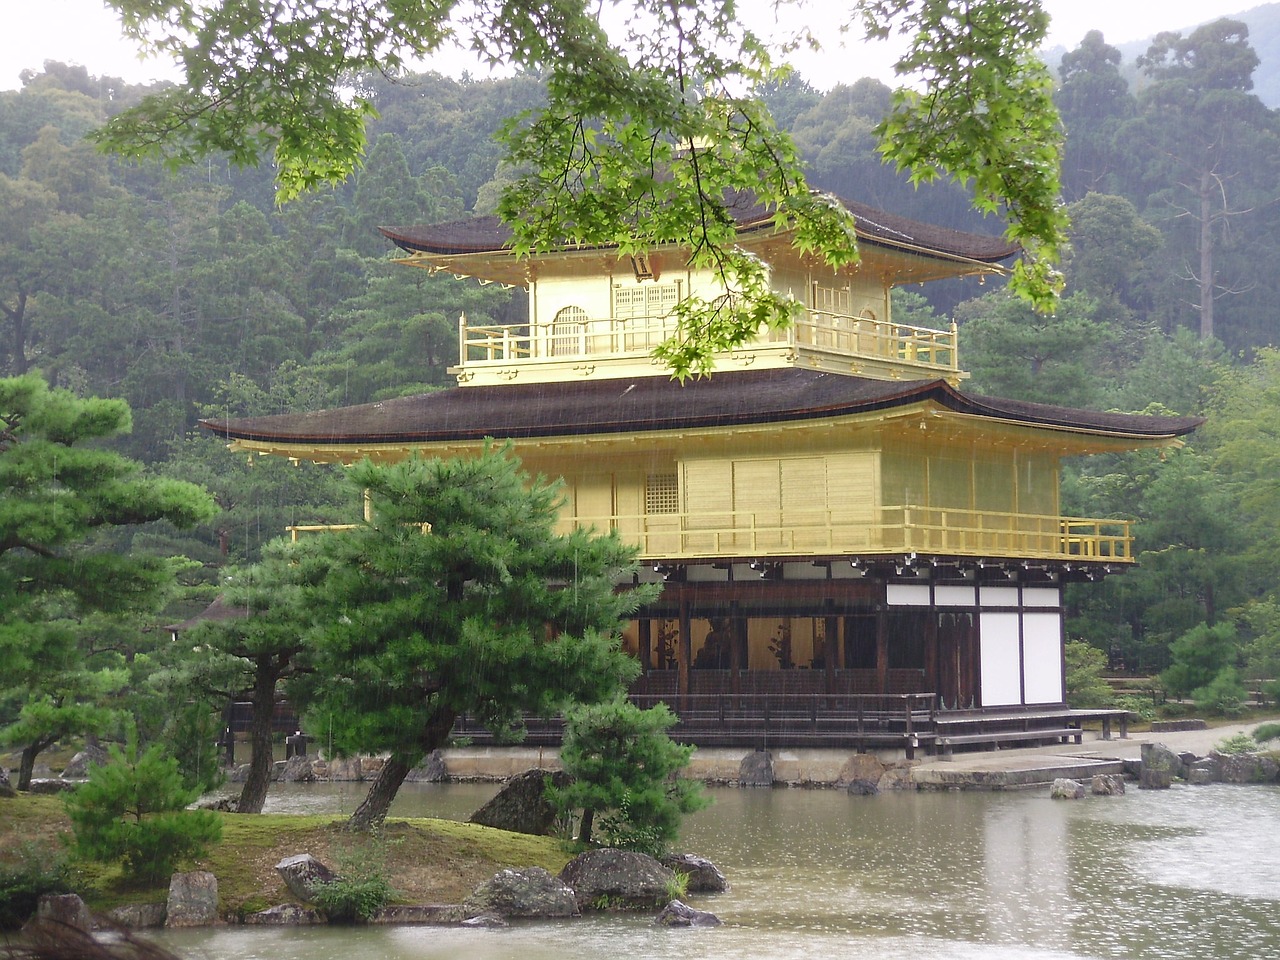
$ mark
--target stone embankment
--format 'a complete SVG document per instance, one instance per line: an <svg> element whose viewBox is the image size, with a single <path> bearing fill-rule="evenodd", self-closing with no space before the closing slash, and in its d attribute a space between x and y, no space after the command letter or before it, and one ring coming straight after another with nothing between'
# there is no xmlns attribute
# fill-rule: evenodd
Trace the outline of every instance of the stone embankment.
<svg viewBox="0 0 1280 960"><path fill-rule="evenodd" d="M709 861L688 853L660 861L639 852L595 848L572 859L557 876L540 867L502 870L480 885L459 905L390 905L369 921L378 924L459 924L471 926L505 926L510 919L547 919L576 917L595 912L658 912L654 923L673 927L714 926L721 922L714 914L693 908L679 898L690 893L718 893L729 889L722 873ZM212 873L198 871L173 875L167 901L140 912L136 905L111 912L107 919L111 926L135 928L208 926L219 923L217 880ZM316 902L320 886L340 879L329 866L306 853L287 857L275 866L288 892L297 902L282 903L242 918L249 925L303 925L327 922ZM33 924L58 924L88 931L97 925L78 895L42 896Z"/></svg>

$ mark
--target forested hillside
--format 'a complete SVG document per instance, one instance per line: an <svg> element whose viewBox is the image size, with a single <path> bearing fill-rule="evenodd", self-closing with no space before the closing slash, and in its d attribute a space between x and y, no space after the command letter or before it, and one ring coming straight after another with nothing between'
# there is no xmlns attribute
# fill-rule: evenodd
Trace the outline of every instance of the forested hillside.
<svg viewBox="0 0 1280 960"><path fill-rule="evenodd" d="M540 99L537 77L471 82L427 74L394 84L377 75L356 79L379 109L365 168L344 187L275 208L270 172L214 163L176 173L122 164L95 152L81 137L145 91L51 62L16 92L0 93L0 376L36 370L79 395L125 398L134 410L134 429L118 447L156 472L206 484L224 511L190 536L151 526L132 530L121 548L188 555L206 566L187 575L196 588L174 610L186 613L212 598L219 567L251 559L289 523L350 519L357 506L341 497L329 469L234 457L193 428L201 415L251 415L355 403L444 387L455 356L458 315L479 323L517 318L524 305L512 292L396 266L375 226L443 220L492 209L507 175L491 136L501 121ZM1258 60L1242 23L1221 21L1151 47L1134 67L1097 32L1062 58L1058 99L1066 131L1064 185L1074 224L1066 295L1056 316L1039 316L989 283L904 292L897 316L908 323L960 323L962 358L977 392L1081 406L1206 415L1209 421L1187 448L1159 459L1143 454L1084 463L1067 480L1065 513L1140 517L1141 568L1080 593L1071 629L1132 669L1159 670L1169 664L1171 643L1201 625L1231 629L1230 665L1252 675L1280 676L1280 483L1280 355L1268 350L1280 333L1280 116L1250 90ZM871 131L887 110L889 89L867 79L822 94L794 78L759 92L804 152L817 187L924 220L994 234L1001 225L975 219L959 187L914 188L878 160Z"/></svg>

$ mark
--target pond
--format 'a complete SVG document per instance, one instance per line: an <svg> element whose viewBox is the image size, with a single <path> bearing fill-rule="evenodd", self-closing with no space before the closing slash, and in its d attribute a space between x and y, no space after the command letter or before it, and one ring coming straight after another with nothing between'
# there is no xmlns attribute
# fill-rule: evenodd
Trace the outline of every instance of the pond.
<svg viewBox="0 0 1280 960"><path fill-rule="evenodd" d="M864 799L832 790L714 790L714 805L688 818L681 847L705 855L722 867L733 887L728 894L690 899L725 920L723 928L672 931L655 927L650 917L591 917L576 921L524 923L498 930L425 927L222 929L165 934L164 941L186 957L213 960L428 960L463 957L478 960L594 960L602 957L665 960L701 953L723 958L804 960L867 952L878 958L1207 958L1280 957L1280 788L1216 785L1152 791L1072 802L1048 800L1046 791L1010 793L898 793ZM494 785L419 785L406 785L392 815L464 818L495 791ZM269 810L351 811L364 795L360 784L274 787Z"/></svg>

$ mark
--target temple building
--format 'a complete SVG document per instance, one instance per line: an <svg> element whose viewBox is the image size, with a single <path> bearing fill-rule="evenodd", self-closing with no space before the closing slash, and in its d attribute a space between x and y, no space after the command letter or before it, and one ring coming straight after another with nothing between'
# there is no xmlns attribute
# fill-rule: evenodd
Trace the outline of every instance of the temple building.
<svg viewBox="0 0 1280 960"><path fill-rule="evenodd" d="M456 388L324 412L203 422L238 451L334 463L474 454L488 438L510 440L530 473L565 479L562 525L616 530L639 548L645 578L664 583L660 599L642 611L625 636L644 671L631 692L639 702L667 701L682 719L674 734L701 744L928 746L1072 736L1084 715L1065 706L1063 588L1069 581L1097 580L1134 562L1129 521L1062 516L1059 489L1063 460L1082 455L1174 445L1200 421L1085 411L967 394L956 331L894 323L889 295L893 286L961 276L1000 276L1016 250L1001 239L942 229L844 201L857 218L860 263L837 271L800 252L769 211L745 202L734 208L741 245L769 264L772 285L804 308L793 326L717 356L713 376L677 382L650 355L674 331L670 308L684 297L716 295L716 276L688 268L686 251L674 247L631 258L608 248L569 248L525 258L511 254L508 230L495 218L383 230L411 266L527 289L528 318L515 324L460 324Z"/></svg>

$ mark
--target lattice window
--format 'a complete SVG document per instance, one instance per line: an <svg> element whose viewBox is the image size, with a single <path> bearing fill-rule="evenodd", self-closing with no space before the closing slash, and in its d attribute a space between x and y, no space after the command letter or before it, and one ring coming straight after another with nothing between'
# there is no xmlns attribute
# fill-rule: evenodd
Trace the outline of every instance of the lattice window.
<svg viewBox="0 0 1280 960"><path fill-rule="evenodd" d="M646 479L646 513L650 515L657 514L673 514L679 512L679 492L678 475L675 473L649 474Z"/></svg>
<svg viewBox="0 0 1280 960"><path fill-rule="evenodd" d="M584 327L588 319L587 311L574 305L558 310L552 322L551 356L571 356L582 352Z"/></svg>
<svg viewBox="0 0 1280 960"><path fill-rule="evenodd" d="M614 315L617 319L650 318L660 318L666 316L680 299L680 283L661 284L653 283L631 285L615 285L614 290Z"/></svg>
<svg viewBox="0 0 1280 960"><path fill-rule="evenodd" d="M851 300L849 288L845 287L838 288L828 287L815 283L814 285L813 308L821 312L845 316L851 315Z"/></svg>

